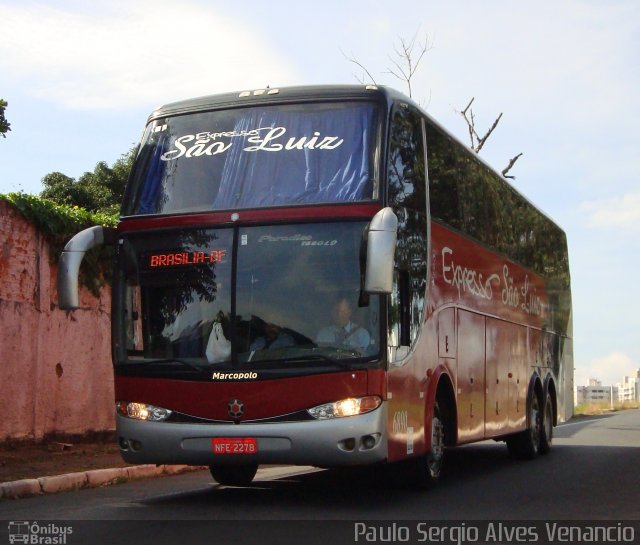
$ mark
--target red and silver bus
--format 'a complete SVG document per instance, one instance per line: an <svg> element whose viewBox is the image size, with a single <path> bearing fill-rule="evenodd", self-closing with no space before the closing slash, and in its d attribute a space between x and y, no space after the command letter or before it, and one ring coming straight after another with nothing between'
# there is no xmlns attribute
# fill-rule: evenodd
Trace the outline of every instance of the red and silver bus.
<svg viewBox="0 0 640 545"><path fill-rule="evenodd" d="M59 276L60 307L77 308L78 267L87 249L102 243L115 247L112 320L117 432L123 458L132 463L208 465L218 482L238 486L252 481L259 464L287 464L332 467L399 462L412 469L416 483L427 484L439 477L446 447L489 439L504 440L513 456L531 458L550 450L554 426L571 415L573 369L570 284L566 238L561 229L405 95L376 86L325 86L259 90L193 99L163 106L150 115L126 190L119 225L115 229L96 227L74 236L62 255Z"/></svg>

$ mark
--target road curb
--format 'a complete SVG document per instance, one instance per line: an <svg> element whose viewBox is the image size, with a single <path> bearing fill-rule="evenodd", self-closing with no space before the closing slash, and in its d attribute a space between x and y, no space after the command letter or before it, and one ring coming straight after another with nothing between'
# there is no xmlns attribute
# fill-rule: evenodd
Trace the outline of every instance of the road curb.
<svg viewBox="0 0 640 545"><path fill-rule="evenodd" d="M164 476L178 475L183 473L208 469L207 466L173 465L157 465L149 464L118 468L102 469L29 479L0 483L0 499L17 499L47 494L90 488L94 488L136 480ZM290 477L318 471L318 468L310 466L275 466L262 468L258 472L257 479L265 480Z"/></svg>
<svg viewBox="0 0 640 545"><path fill-rule="evenodd" d="M53 476L47 476L34 479L25 479L0 483L0 499L16 499L66 491L106 486L132 480L156 477L164 475L174 475L186 472L204 470L206 466L172 465L162 465L158 466L150 464L118 468L99 469Z"/></svg>

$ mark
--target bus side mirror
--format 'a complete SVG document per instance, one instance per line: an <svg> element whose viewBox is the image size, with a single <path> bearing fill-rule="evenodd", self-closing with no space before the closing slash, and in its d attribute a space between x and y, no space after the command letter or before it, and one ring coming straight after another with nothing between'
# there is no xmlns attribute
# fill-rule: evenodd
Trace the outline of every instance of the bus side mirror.
<svg viewBox="0 0 640 545"><path fill-rule="evenodd" d="M398 222L396 215L390 207L386 207L378 212L373 218L368 228L367 245L366 271L364 291L370 293L391 294L393 286L393 272Z"/></svg>
<svg viewBox="0 0 640 545"><path fill-rule="evenodd" d="M77 233L66 245L61 255L58 267L57 279L58 301L59 308L63 310L72 310L79 307L78 286L79 269L86 252L95 247L107 243L114 243L116 229L109 227L95 226Z"/></svg>

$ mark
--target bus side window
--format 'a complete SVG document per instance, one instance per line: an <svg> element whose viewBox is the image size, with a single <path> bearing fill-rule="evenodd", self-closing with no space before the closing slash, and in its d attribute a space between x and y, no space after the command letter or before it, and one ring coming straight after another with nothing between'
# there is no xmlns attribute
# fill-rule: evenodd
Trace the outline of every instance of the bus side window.
<svg viewBox="0 0 640 545"><path fill-rule="evenodd" d="M401 103L394 111L390 133L390 141L387 172L387 204L392 207L398 218L398 232L396 253L394 290L389 299L389 336L388 343L391 348L404 347L412 347L418 336L423 317L425 296L427 281L427 207L424 128L422 117L414 110ZM401 350L397 354L406 354L408 350Z"/></svg>

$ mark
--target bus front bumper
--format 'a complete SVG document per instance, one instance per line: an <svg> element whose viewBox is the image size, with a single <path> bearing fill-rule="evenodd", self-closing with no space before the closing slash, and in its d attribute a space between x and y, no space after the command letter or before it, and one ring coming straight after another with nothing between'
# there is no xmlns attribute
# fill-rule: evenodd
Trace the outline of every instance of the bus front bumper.
<svg viewBox="0 0 640 545"><path fill-rule="evenodd" d="M142 421L116 415L116 426L122 456L127 463L139 464L234 465L255 464L285 464L333 467L373 464L387 459L386 420L386 403L371 413L357 416L324 420L296 422L229 424L198 424ZM213 442L215 438L255 439L257 453L247 454L214 454Z"/></svg>

